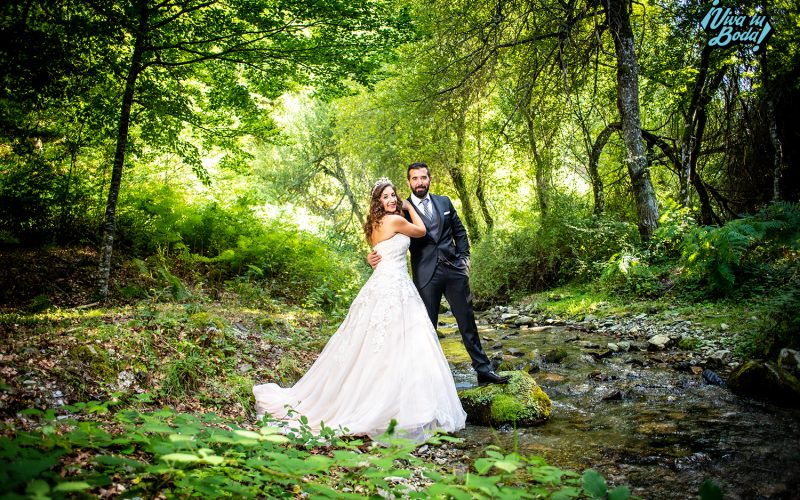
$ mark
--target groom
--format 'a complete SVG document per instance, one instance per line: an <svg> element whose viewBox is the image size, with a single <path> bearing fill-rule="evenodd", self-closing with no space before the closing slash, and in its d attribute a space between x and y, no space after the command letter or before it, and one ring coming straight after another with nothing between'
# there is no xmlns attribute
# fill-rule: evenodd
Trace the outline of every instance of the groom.
<svg viewBox="0 0 800 500"><path fill-rule="evenodd" d="M472 305L472 299L469 287L470 247L465 229L448 197L428 193L431 181L430 168L424 163L412 163L407 170L407 180L412 192L408 199L420 215L427 229L426 235L420 238L412 238L410 246L411 264L413 280L424 303L431 321L436 329L442 294L446 297L457 323L465 347L472 360L479 384L506 383L509 378L500 376L492 370L492 366L480 343ZM374 251L367 259L374 269L381 258Z"/></svg>

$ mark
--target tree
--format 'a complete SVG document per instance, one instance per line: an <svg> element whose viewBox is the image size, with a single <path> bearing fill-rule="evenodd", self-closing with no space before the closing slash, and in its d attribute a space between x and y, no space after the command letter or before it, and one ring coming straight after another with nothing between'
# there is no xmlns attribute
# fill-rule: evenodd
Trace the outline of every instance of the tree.
<svg viewBox="0 0 800 500"><path fill-rule="evenodd" d="M266 100L274 98L294 83L313 85L333 94L344 91L347 77L368 85L377 67L379 55L397 41L404 21L402 16L394 18L386 5L378 1L311 3L295 0L276 4L268 1L165 0L160 2L142 0L120 3L104 3L87 0L76 5L76 12L97 24L99 36L105 37L112 66L125 83L118 100L116 143L107 204L101 252L99 293L107 296L116 221L116 208L129 146L131 126L138 116L153 118L161 127L142 124L142 139L165 131L170 143L202 176L203 170L197 149L179 139L182 129L190 125L208 132L207 136L239 136L258 128L255 110ZM201 111L216 107L233 111L249 111L239 126L211 121Z"/></svg>
<svg viewBox="0 0 800 500"><path fill-rule="evenodd" d="M643 241L648 241L658 224L658 207L649 172L649 167L644 149L639 108L638 62L635 49L635 42L630 22L629 5L627 0L606 0L606 16L613 39L617 58L617 104L621 119L622 130L627 152L627 164L637 208L639 233Z"/></svg>

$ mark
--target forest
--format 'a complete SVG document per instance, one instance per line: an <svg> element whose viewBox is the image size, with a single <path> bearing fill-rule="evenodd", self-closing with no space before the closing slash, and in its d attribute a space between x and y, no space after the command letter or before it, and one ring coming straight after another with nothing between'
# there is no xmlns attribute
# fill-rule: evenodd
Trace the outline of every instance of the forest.
<svg viewBox="0 0 800 500"><path fill-rule="evenodd" d="M0 266L0 495L6 498L124 497L673 498L795 498L800 482L800 80L800 5L791 1L603 0L326 0L7 0L0 5ZM535 379L554 407L546 422L524 427L519 419L479 424L469 412L466 430L435 436L421 446L388 436L389 444L304 426L288 434L273 422L257 420L252 387L265 381L291 387L310 368L372 273L363 229L375 181L386 176L408 198L407 166L416 161L430 166L431 193L450 197L470 240L469 280L481 341L496 370ZM462 399L476 384L448 302L443 300L436 330Z"/></svg>

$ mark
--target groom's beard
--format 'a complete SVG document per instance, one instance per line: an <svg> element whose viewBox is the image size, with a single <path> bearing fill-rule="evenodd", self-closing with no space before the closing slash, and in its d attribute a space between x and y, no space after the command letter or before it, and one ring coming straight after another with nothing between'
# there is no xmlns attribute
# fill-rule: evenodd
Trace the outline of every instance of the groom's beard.
<svg viewBox="0 0 800 500"><path fill-rule="evenodd" d="M429 186L421 186L423 187L418 187L413 189L414 195L421 199L426 197L429 189Z"/></svg>

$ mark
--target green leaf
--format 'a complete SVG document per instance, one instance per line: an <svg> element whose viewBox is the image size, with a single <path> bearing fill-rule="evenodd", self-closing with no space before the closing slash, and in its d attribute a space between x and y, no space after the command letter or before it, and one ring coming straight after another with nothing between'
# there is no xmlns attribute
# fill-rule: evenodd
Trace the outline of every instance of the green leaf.
<svg viewBox="0 0 800 500"><path fill-rule="evenodd" d="M169 441L174 443L185 442L189 442L194 441L194 437L180 434L170 434L168 437Z"/></svg>
<svg viewBox="0 0 800 500"><path fill-rule="evenodd" d="M513 462L506 460L497 460L493 465L497 468L510 473L515 471L520 467L520 463Z"/></svg>
<svg viewBox="0 0 800 500"><path fill-rule="evenodd" d="M159 457L164 461L172 464L179 463L191 463L199 461L201 459L197 455L185 453L171 453Z"/></svg>
<svg viewBox="0 0 800 500"><path fill-rule="evenodd" d="M710 479L706 479L701 485L699 489L699 495L701 500L723 500L723 497L721 489L714 481Z"/></svg>
<svg viewBox="0 0 800 500"><path fill-rule="evenodd" d="M91 484L81 481L71 481L69 482L63 482L56 485L53 489L53 491L64 492L71 492L80 491L91 488Z"/></svg>
<svg viewBox="0 0 800 500"><path fill-rule="evenodd" d="M580 489L573 487L565 487L552 493L551 500L569 500L580 497Z"/></svg>
<svg viewBox="0 0 800 500"><path fill-rule="evenodd" d="M271 435L267 435L262 437L261 439L269 442L282 444L283 443L287 443L290 441L286 436L273 434Z"/></svg>
<svg viewBox="0 0 800 500"><path fill-rule="evenodd" d="M253 439L258 440L262 438L262 434L256 432L244 430L234 430L233 433L236 436L248 439Z"/></svg>
<svg viewBox="0 0 800 500"><path fill-rule="evenodd" d="M474 497L472 493L465 491L461 486L439 483L435 483L428 488L427 493L433 498L452 498L456 500L473 500Z"/></svg>
<svg viewBox="0 0 800 500"><path fill-rule="evenodd" d="M203 457L200 461L206 463L210 465L221 465L225 461L224 457L223 457L216 455L211 455Z"/></svg>
<svg viewBox="0 0 800 500"><path fill-rule="evenodd" d="M32 497L44 497L50 492L50 488L49 484L45 481L41 479L36 479L27 484L26 490L26 494Z"/></svg>
<svg viewBox="0 0 800 500"><path fill-rule="evenodd" d="M600 498L605 496L608 490L605 479L597 472L592 469L587 469L584 473L582 479L584 489L589 496L593 498Z"/></svg>
<svg viewBox="0 0 800 500"><path fill-rule="evenodd" d="M608 494L608 500L626 500L631 497L631 493L628 487L623 485L624 486L618 486L611 490Z"/></svg>

